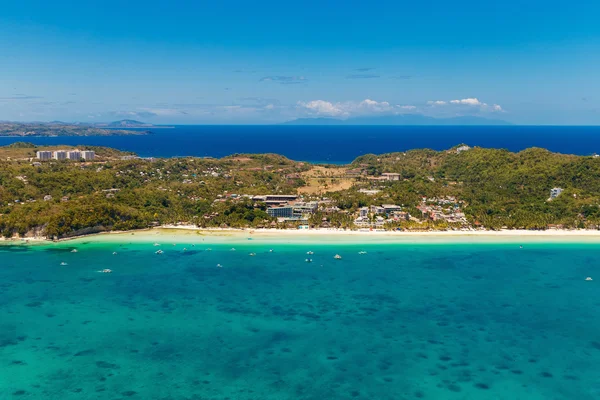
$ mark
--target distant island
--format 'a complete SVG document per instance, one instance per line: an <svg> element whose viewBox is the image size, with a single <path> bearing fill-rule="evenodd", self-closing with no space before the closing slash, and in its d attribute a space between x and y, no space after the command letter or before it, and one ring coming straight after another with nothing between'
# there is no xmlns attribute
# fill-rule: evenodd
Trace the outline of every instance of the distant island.
<svg viewBox="0 0 600 400"><path fill-rule="evenodd" d="M375 116L365 117L356 117L345 119L341 119L328 117L308 118L300 118L282 123L285 125L376 125L404 125L408 126L415 125L450 125L454 126L469 125L473 126L480 125L511 125L510 123L502 120L492 119L474 116L464 116L449 118L435 118L417 114L406 114L402 115Z"/></svg>
<svg viewBox="0 0 600 400"><path fill-rule="evenodd" d="M29 123L0 121L0 137L33 137L80 136L113 136L136 135L146 135L150 133L149 131L122 129L118 128L144 128L153 127L153 125L130 120L123 120L101 125L80 123L68 123L59 121L45 122L31 122Z"/></svg>
<svg viewBox="0 0 600 400"><path fill-rule="evenodd" d="M108 123L98 123L94 124L95 127L118 128L142 128L157 127L153 124L129 119L122 119L124 120L115 121Z"/></svg>

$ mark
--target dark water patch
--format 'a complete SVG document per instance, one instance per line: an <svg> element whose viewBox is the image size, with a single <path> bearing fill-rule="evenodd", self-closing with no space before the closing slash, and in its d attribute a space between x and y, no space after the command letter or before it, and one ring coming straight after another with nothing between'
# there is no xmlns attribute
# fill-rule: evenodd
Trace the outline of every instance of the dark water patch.
<svg viewBox="0 0 600 400"><path fill-rule="evenodd" d="M118 369L120 368L119 365L112 363L111 363L104 361L98 361L95 363L98 368L109 369Z"/></svg>
<svg viewBox="0 0 600 400"><path fill-rule="evenodd" d="M0 337L0 348L17 345L20 342L14 338L6 338Z"/></svg>
<svg viewBox="0 0 600 400"><path fill-rule="evenodd" d="M178 256L187 257L194 256L201 253L200 251L192 250L185 250L187 251L182 251L182 252L177 254Z"/></svg>
<svg viewBox="0 0 600 400"><path fill-rule="evenodd" d="M384 305L388 304L395 305L399 303L399 299L391 295L381 294L359 294L351 296L355 300L364 301Z"/></svg>
<svg viewBox="0 0 600 400"><path fill-rule="evenodd" d="M462 391L461 387L458 384L454 383L448 383L445 385L446 389L447 389L452 392L456 392L457 393Z"/></svg>
<svg viewBox="0 0 600 400"><path fill-rule="evenodd" d="M469 367L470 365L470 363L466 361L461 361L459 362L455 362L450 364L451 367L456 368Z"/></svg>
<svg viewBox="0 0 600 400"><path fill-rule="evenodd" d="M49 253L58 254L71 253L74 248L58 247L44 247L42 251Z"/></svg>
<svg viewBox="0 0 600 400"><path fill-rule="evenodd" d="M483 390L487 390L491 388L490 387L489 384L479 382L474 385L475 388Z"/></svg>
<svg viewBox="0 0 600 400"><path fill-rule="evenodd" d="M78 357L88 356L96 354L96 350L92 349L88 349L86 350L80 351L73 354L73 356Z"/></svg>
<svg viewBox="0 0 600 400"><path fill-rule="evenodd" d="M22 245L11 245L13 244L7 245L4 244L0 245L0 253L4 252L11 253L25 253L30 251L30 247Z"/></svg>
<svg viewBox="0 0 600 400"><path fill-rule="evenodd" d="M510 371L512 372L510 373L516 374L514 375L519 375L523 374L523 371L522 370L514 369Z"/></svg>
<svg viewBox="0 0 600 400"><path fill-rule="evenodd" d="M23 396L27 394L28 393L24 390L18 390L14 392L11 394L14 396Z"/></svg>

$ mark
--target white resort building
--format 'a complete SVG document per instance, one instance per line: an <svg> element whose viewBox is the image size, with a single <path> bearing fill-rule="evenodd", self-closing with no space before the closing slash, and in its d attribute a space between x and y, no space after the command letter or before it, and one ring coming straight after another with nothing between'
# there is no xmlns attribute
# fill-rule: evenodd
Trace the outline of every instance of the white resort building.
<svg viewBox="0 0 600 400"><path fill-rule="evenodd" d="M58 150L60 151L54 151L53 154L53 159L58 160L66 160L67 158L67 152L63 150Z"/></svg>
<svg viewBox="0 0 600 400"><path fill-rule="evenodd" d="M91 161L95 159L95 152L93 151L83 151L81 152L81 156L84 160L88 161Z"/></svg>
<svg viewBox="0 0 600 400"><path fill-rule="evenodd" d="M42 161L47 161L52 159L53 153L50 151L37 151L36 154L37 159L38 159Z"/></svg>
<svg viewBox="0 0 600 400"><path fill-rule="evenodd" d="M551 189L550 194L550 200L552 200L556 198L562 193L564 189L560 188L556 187L558 188L555 188Z"/></svg>
<svg viewBox="0 0 600 400"><path fill-rule="evenodd" d="M70 161L71 160L77 161L81 159L81 155L80 151L77 150L67 151L67 157Z"/></svg>

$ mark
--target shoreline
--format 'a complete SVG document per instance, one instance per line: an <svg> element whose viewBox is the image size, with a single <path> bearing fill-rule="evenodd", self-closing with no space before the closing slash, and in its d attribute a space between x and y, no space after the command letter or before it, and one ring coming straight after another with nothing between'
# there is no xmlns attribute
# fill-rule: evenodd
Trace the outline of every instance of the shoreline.
<svg viewBox="0 0 600 400"><path fill-rule="evenodd" d="M373 244L382 243L396 244L457 243L490 243L547 242L573 242L600 243L600 230L547 230L541 231L519 230L502 230L496 231L484 230L462 231L377 231L330 229L282 229L200 228L190 225L164 225L159 227L127 231L115 231L94 233L66 238L54 241L44 237L14 238L0 238L0 245L47 245L89 240L96 242L123 241L127 237L127 241L144 242L154 242L157 238L184 241L193 238L200 238L218 243L246 242L250 240L265 243L322 243L326 244L337 243Z"/></svg>

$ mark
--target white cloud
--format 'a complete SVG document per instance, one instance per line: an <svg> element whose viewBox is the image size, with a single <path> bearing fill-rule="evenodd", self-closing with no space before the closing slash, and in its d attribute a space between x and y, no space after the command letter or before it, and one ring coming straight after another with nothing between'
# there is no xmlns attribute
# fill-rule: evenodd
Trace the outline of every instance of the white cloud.
<svg viewBox="0 0 600 400"><path fill-rule="evenodd" d="M397 105L397 107L403 110L414 110L418 107L411 105Z"/></svg>
<svg viewBox="0 0 600 400"><path fill-rule="evenodd" d="M480 112L504 112L501 106L497 104L489 105L487 103L483 102L476 98L466 98L464 99L458 99L447 101L440 100L436 101L428 101L426 105L433 106L447 106L447 108L452 109L453 106L455 111L460 110L464 112L467 109L472 109L472 111L466 111L472 113L473 111Z"/></svg>
<svg viewBox="0 0 600 400"><path fill-rule="evenodd" d="M354 102L350 101L346 102L338 102L334 103L322 100L315 100L307 102L297 102L299 108L312 114L328 116L349 117L349 116L362 115L383 114L385 113L392 114L396 112L396 107L385 101L380 102L370 99L366 99L359 102Z"/></svg>
<svg viewBox="0 0 600 400"><path fill-rule="evenodd" d="M483 105L486 103L482 103L476 98L465 98L467 99L455 100L451 100L450 103L453 104L457 104L475 106Z"/></svg>
<svg viewBox="0 0 600 400"><path fill-rule="evenodd" d="M299 106L319 115L338 116L347 114L342 109L340 103L334 104L330 102L322 100L314 100L309 102L298 102Z"/></svg>
<svg viewBox="0 0 600 400"><path fill-rule="evenodd" d="M359 104L359 108L369 110L376 112L386 112L391 110L394 108L387 102L378 102L370 99L366 99L360 103Z"/></svg>

